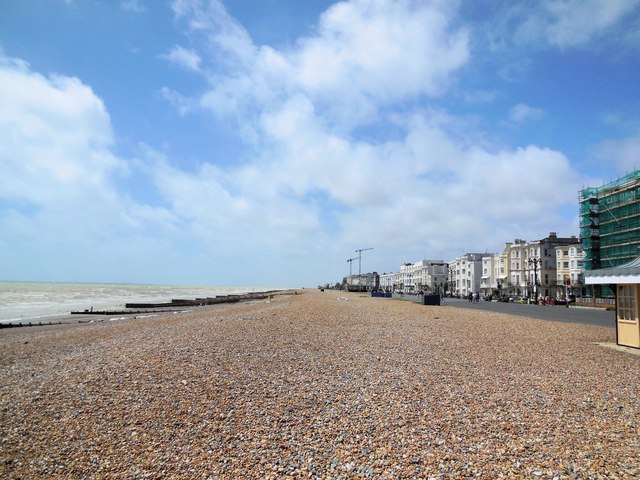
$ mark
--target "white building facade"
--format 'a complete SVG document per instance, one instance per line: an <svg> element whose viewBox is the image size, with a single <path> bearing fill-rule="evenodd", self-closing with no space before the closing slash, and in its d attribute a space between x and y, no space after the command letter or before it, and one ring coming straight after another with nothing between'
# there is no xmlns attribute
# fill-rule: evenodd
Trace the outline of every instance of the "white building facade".
<svg viewBox="0 0 640 480"><path fill-rule="evenodd" d="M402 291L406 293L413 293L421 291L431 293L444 293L444 289L448 279L448 265L441 260L428 260L424 259L414 263L406 263L401 266L399 272L391 273L387 273L380 275L380 288L386 291L391 292Z"/></svg>
<svg viewBox="0 0 640 480"><path fill-rule="evenodd" d="M569 295L581 296L584 284L584 261L586 253L582 248L580 242L568 245L556 247L556 276L557 284L562 286L556 294L557 298L564 299Z"/></svg>
<svg viewBox="0 0 640 480"><path fill-rule="evenodd" d="M380 275L380 289L386 292L393 292L396 288L396 287L400 282L401 277L399 272L394 272L392 273L384 273Z"/></svg>
<svg viewBox="0 0 640 480"><path fill-rule="evenodd" d="M440 260L430 260L426 259L401 265L399 272L386 273L379 276L379 286L383 291L412 293L416 292L450 294L464 296L477 293L484 295L501 296L517 296L532 299L543 297L554 297L561 298L568 293L565 285L570 285L577 297L580 293L584 284L584 271L583 264L585 255L576 236L568 238L559 238L555 232L550 232L546 238L530 241L519 239L506 243L502 253L467 253L447 263Z"/></svg>
<svg viewBox="0 0 640 480"><path fill-rule="evenodd" d="M492 254L484 253L467 253L449 262L449 270L451 275L452 293L463 296L467 296L471 293L480 293L483 283L483 258L492 256ZM491 280L487 279L488 284Z"/></svg>
<svg viewBox="0 0 640 480"><path fill-rule="evenodd" d="M550 232L549 236L543 239L528 242L524 240L518 239L508 245L508 281L506 287L506 294L531 298L548 297L556 297L559 291L563 291L562 282L558 282L558 278L556 257L558 247L565 248L578 242L577 237L563 238L557 237L556 232Z"/></svg>

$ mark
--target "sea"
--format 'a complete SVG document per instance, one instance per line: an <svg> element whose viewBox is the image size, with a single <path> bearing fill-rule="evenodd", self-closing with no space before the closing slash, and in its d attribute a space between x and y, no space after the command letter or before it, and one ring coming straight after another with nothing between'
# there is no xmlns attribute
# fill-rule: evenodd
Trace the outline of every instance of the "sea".
<svg viewBox="0 0 640 480"><path fill-rule="evenodd" d="M71 311L98 310L114 310L123 309L126 303L154 303L169 302L173 299L190 299L275 290L281 288L221 286L150 285L134 284L65 283L21 282L0 281L0 323L15 322L30 322L45 318L52 321L57 316L67 316Z"/></svg>

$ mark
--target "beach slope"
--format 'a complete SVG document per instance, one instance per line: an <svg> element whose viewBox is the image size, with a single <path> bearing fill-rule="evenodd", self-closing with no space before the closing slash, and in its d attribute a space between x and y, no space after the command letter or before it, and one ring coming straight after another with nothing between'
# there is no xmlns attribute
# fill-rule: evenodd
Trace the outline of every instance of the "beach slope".
<svg viewBox="0 0 640 480"><path fill-rule="evenodd" d="M9 479L96 478L180 479L295 478L640 478L640 434L640 357L608 349L596 343L616 341L614 329L561 323L442 306L432 307L399 300L372 298L363 295L305 290L296 295L278 296L273 301L205 307L188 312L148 318L0 331L0 477Z"/></svg>

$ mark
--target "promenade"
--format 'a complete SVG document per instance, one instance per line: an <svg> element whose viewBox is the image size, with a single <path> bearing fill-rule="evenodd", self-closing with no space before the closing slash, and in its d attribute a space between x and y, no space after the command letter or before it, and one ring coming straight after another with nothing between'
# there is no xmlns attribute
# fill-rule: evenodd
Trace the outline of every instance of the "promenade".
<svg viewBox="0 0 640 480"><path fill-rule="evenodd" d="M427 307L416 303L341 292L307 290L298 295L280 296L273 301L203 307L189 312L150 318L0 330L0 477L4 479L114 479L373 478L380 479L509 478L542 479L603 478L639 479L640 357L601 347L598 342L614 342L613 328L549 321L458 306Z"/></svg>
<svg viewBox="0 0 640 480"><path fill-rule="evenodd" d="M490 312L529 317L544 320L574 323L615 328L615 311L599 308L568 306L557 306L495 302L489 302L482 300L478 302L470 302L466 299L448 298L442 298L442 306L457 307ZM423 297L414 295L394 296L394 298L421 303Z"/></svg>

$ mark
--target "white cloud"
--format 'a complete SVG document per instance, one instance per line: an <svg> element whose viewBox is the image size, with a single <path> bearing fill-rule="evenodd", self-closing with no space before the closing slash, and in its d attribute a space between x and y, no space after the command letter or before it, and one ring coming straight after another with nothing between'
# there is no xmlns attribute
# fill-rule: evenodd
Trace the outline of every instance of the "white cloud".
<svg viewBox="0 0 640 480"><path fill-rule="evenodd" d="M301 201L299 197L293 198L285 192L269 188L273 174L251 165L224 170L209 163L204 163L194 172L187 172L174 165L164 156L156 152L147 152L148 172L157 188L170 207L174 222L182 225L182 234L195 240L206 242L206 249L213 249L220 255L238 255L243 251L262 249L265 253L274 249L281 254L283 249L293 253L309 243L311 238L319 239L324 235L319 229L318 212Z"/></svg>
<svg viewBox="0 0 640 480"><path fill-rule="evenodd" d="M123 9L136 13L142 13L146 11L146 7L141 0L122 0L121 5Z"/></svg>
<svg viewBox="0 0 640 480"><path fill-rule="evenodd" d="M616 164L619 173L623 174L637 170L640 166L640 132L637 132L636 134L625 138L605 141L594 147L593 152L598 160Z"/></svg>
<svg viewBox="0 0 640 480"><path fill-rule="evenodd" d="M618 22L639 3L635 0L552 0L547 3L546 8L550 16L550 21L546 28L549 42L560 47L568 47L586 43Z"/></svg>
<svg viewBox="0 0 640 480"><path fill-rule="evenodd" d="M228 54L226 58L232 62L238 61L243 62L249 61L255 55L255 50L249 35L241 25L228 15L222 4L217 0L173 0L172 7L177 19L187 19L189 31L195 34L200 33L205 35L210 43L217 45L221 48L215 54Z"/></svg>
<svg viewBox="0 0 640 480"><path fill-rule="evenodd" d="M565 48L583 45L588 43L617 24L634 9L638 7L638 0L549 0L541 2L540 9L532 11L523 8L521 13L525 19L516 35L522 40L529 42L536 42L543 40L554 46Z"/></svg>
<svg viewBox="0 0 640 480"><path fill-rule="evenodd" d="M364 238L405 248L428 244L441 249L464 248L474 245L480 235L490 245L500 245L514 235L546 234L550 223L559 231L562 216L553 206L575 202L575 190L566 184L572 176L568 160L561 153L535 146L512 150L494 146L490 150L453 134L447 116L415 107L409 114L397 109L390 118L380 118L382 109L442 94L469 56L467 32L450 27L457 4L449 2L365 2L357 0L333 5L321 18L315 36L302 39L287 51L247 45L247 35L223 35L225 39L235 38L238 45L228 44L229 52L240 52L230 69L208 73L212 88L193 100L172 91L182 106L199 104L218 115L236 117L239 124L251 124L258 156L228 171L205 168L187 179L195 184L181 185L177 172L162 177L163 190L174 205L208 204L224 205L236 225L247 225L256 220L255 211L284 211L301 221L300 227L288 222L283 230L293 233L297 245L308 245L305 235L317 229L312 238L332 230L335 243L359 242ZM201 2L173 4L180 17L220 48L220 31L243 32L216 1L209 10ZM396 133L393 139L364 140L351 136L352 129L370 125L387 126L392 123ZM521 122L541 117L541 110L521 103L512 109L512 120ZM216 214L200 213L204 225L222 225L228 232L234 227ZM207 188L197 198L199 180L208 179ZM323 197L324 212L308 199ZM268 234L280 238L274 228Z"/></svg>
<svg viewBox="0 0 640 480"><path fill-rule="evenodd" d="M3 106L0 117L0 197L42 205L60 202L66 203L90 192L101 197L112 195L107 177L118 172L126 172L126 165L112 155L109 149L113 141L110 120L103 103L91 90L76 78L53 75L48 78L30 71L28 64L12 59L2 58L0 62L0 102Z"/></svg>
<svg viewBox="0 0 640 480"><path fill-rule="evenodd" d="M379 1L367 2L360 0L338 3L329 8L320 19L316 35L300 39L293 49L279 51L267 46L259 47L253 45L247 32L230 17L219 3L180 0L173 3L178 18L186 20L192 34L200 34L211 44L210 49L229 66L224 72L212 71L208 75L212 88L201 97L201 105L223 115L240 112L256 107L268 109L297 94L307 95L334 124L349 128L367 119L375 119L379 108L399 101L414 100L422 96L438 96L448 88L453 76L469 59L468 35L465 30L452 28L451 21L456 11L456 3L434 0L426 3L409 0L398 2Z"/></svg>
<svg viewBox="0 0 640 480"><path fill-rule="evenodd" d="M160 56L172 63L192 71L196 72L200 70L201 58L195 51L183 48L182 46L175 45L168 53Z"/></svg>
<svg viewBox="0 0 640 480"><path fill-rule="evenodd" d="M304 39L300 42L300 49L291 61L296 66L296 77L301 88L307 91L335 92L345 90L374 98L379 102L384 103L418 95L438 95L444 91L452 73L465 64L469 57L467 32L463 30L453 30L450 25L456 2L395 2L355 0L336 4L326 11L321 18L317 36Z"/></svg>
<svg viewBox="0 0 640 480"><path fill-rule="evenodd" d="M173 259L177 248L191 264L205 256L213 263L238 263L237 269L253 269L257 252L275 264L287 264L291 258L317 258L314 265L305 263L305 271L336 270L326 265L328 252L343 252L375 242L376 248L401 251L408 255L431 253L458 255L469 249L497 248L515 235L532 238L564 227L559 208L574 203L577 187L566 183L575 177L565 155L533 145L522 148L487 147L458 132L454 119L421 103L444 94L469 58L468 32L455 26L456 1L354 1L335 4L320 19L316 33L283 50L253 44L247 32L215 1L177 0L171 5L198 47L202 36L206 40L201 51L175 46L164 57L203 76L209 83L208 90L194 94L166 86L161 93L185 114L197 108L236 120L240 133L250 146L238 162L201 158L201 164L188 170L174 157L143 146L137 160L128 162L113 153L114 139L106 105L78 78L40 75L19 61L5 60L0 67L0 197L6 207L0 211L0 228L9 227L27 239L39 230L57 233L81 224L89 245L125 261L131 254ZM154 191L154 202L143 202L125 180L135 176L145 179L144 187ZM514 122L535 119L543 111L521 103L511 111ZM140 248L128 246L134 236ZM357 136L369 126L373 133Z"/></svg>
<svg viewBox="0 0 640 480"><path fill-rule="evenodd" d="M544 114L542 110L538 108L529 106L521 103L513 106L510 110L509 116L512 121L517 123L521 123L533 120L537 120L541 118Z"/></svg>
<svg viewBox="0 0 640 480"><path fill-rule="evenodd" d="M33 71L27 62L0 56L0 150L0 226L5 242L12 247L1 252L20 258L32 279L42 278L46 265L56 265L57 272L48 272L49 278L81 279L90 277L91 266L104 261L119 248L118 259L131 262L134 244L140 247L163 243L145 235L150 230L160 232L166 229L172 214L162 207L137 204L119 185L133 173L131 164L113 154L114 141L110 118L102 100L78 78L52 74L46 77ZM116 256L105 268L117 268ZM5 275L26 275L21 272L5 272ZM67 272L76 277L66 277Z"/></svg>

